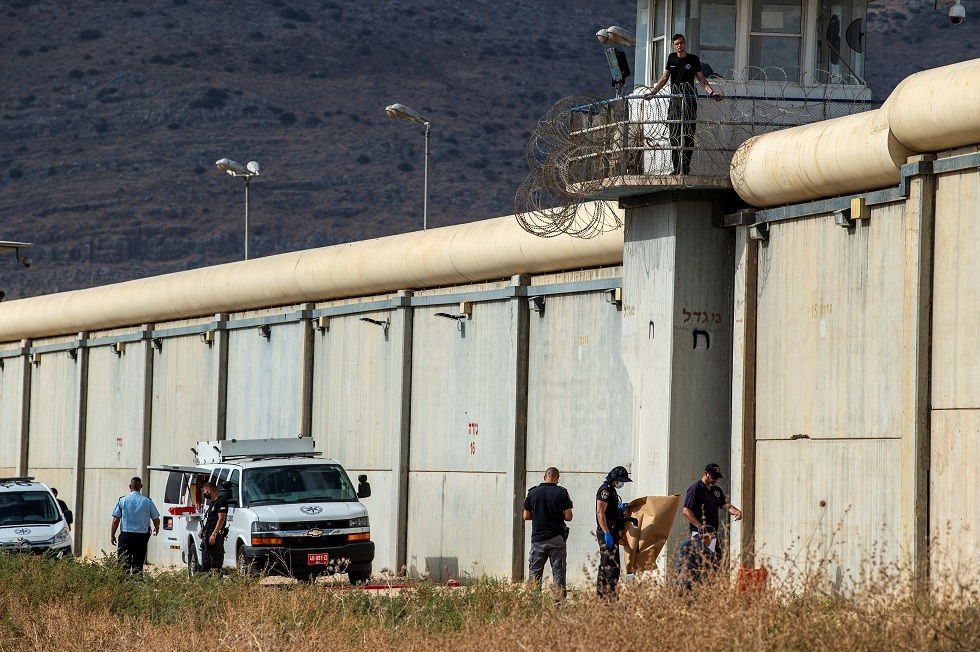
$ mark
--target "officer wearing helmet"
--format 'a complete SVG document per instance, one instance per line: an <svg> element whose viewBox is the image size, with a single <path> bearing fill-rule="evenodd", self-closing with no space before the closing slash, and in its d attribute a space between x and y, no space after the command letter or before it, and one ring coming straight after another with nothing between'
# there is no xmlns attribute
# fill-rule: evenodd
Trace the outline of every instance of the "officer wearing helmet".
<svg viewBox="0 0 980 652"><path fill-rule="evenodd" d="M596 515L597 527L596 534L599 545L600 555L597 577L597 591L600 596L613 596L621 573L619 542L621 534L625 527L625 503L621 502L616 488L626 482L632 482L624 466L617 466L611 470L596 494Z"/></svg>

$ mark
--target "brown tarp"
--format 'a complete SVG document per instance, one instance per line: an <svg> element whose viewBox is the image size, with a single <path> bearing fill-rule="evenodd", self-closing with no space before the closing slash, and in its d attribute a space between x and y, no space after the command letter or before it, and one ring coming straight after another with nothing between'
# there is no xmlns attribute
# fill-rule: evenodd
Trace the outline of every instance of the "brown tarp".
<svg viewBox="0 0 980 652"><path fill-rule="evenodd" d="M656 560L665 545L681 501L679 494L669 496L648 496L635 499L627 505L626 516L637 519L637 525L628 522L623 546L625 554L626 572L633 573L657 569Z"/></svg>

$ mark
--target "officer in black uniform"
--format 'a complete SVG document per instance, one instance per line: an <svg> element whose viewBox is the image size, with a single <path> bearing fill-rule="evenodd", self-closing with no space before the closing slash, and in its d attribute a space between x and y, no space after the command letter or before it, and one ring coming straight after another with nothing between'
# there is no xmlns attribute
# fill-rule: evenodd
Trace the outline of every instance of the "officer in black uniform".
<svg viewBox="0 0 980 652"><path fill-rule="evenodd" d="M207 572L213 569L220 571L223 565L224 553L225 527L228 510L228 499L222 496L214 482L209 481L203 486L202 493L210 502L205 513L204 523L200 532L201 546L200 572Z"/></svg>
<svg viewBox="0 0 980 652"><path fill-rule="evenodd" d="M596 513L597 527L596 534L600 551L600 557L597 578L597 591L600 596L613 596L621 574L619 543L620 536L625 527L625 503L622 503L617 492L617 486L632 481L626 469L622 466L617 466L611 470L596 494Z"/></svg>

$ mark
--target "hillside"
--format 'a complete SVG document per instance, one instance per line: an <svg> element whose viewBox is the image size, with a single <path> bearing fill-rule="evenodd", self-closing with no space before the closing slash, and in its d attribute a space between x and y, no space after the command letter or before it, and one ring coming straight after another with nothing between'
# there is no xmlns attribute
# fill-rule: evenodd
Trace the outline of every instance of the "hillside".
<svg viewBox="0 0 980 652"><path fill-rule="evenodd" d="M33 267L24 271L9 254L0 257L0 288L12 299L241 259L244 206L244 184L215 169L216 158L260 161L263 175L251 183L251 255L255 257L414 230L421 227L424 128L385 116L384 106L401 101L433 120L429 228L510 214L515 190L526 173L523 150L526 137L549 106L562 95L608 89L608 73L595 30L613 24L634 26L634 0L569 0L563 3L474 0L383 0L357 2L293 0L188 0L102 1L9 0L0 3L5 18L0 26L0 239L35 242ZM911 71L977 56L975 22L955 29L925 1L880 0L872 5L868 40L868 80L882 97Z"/></svg>

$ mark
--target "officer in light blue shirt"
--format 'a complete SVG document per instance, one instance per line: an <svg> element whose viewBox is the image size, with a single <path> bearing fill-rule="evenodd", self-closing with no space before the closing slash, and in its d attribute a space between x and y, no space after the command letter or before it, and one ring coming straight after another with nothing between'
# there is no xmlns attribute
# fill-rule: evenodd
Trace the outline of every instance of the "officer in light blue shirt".
<svg viewBox="0 0 980 652"><path fill-rule="evenodd" d="M151 499L141 494L142 484L141 478L133 477L129 485L131 493L119 499L112 513L111 533L110 537L112 545L117 545L116 530L121 530L118 539L118 555L132 573L142 573L149 539L151 522L153 527L153 536L158 535L160 524L160 514Z"/></svg>

